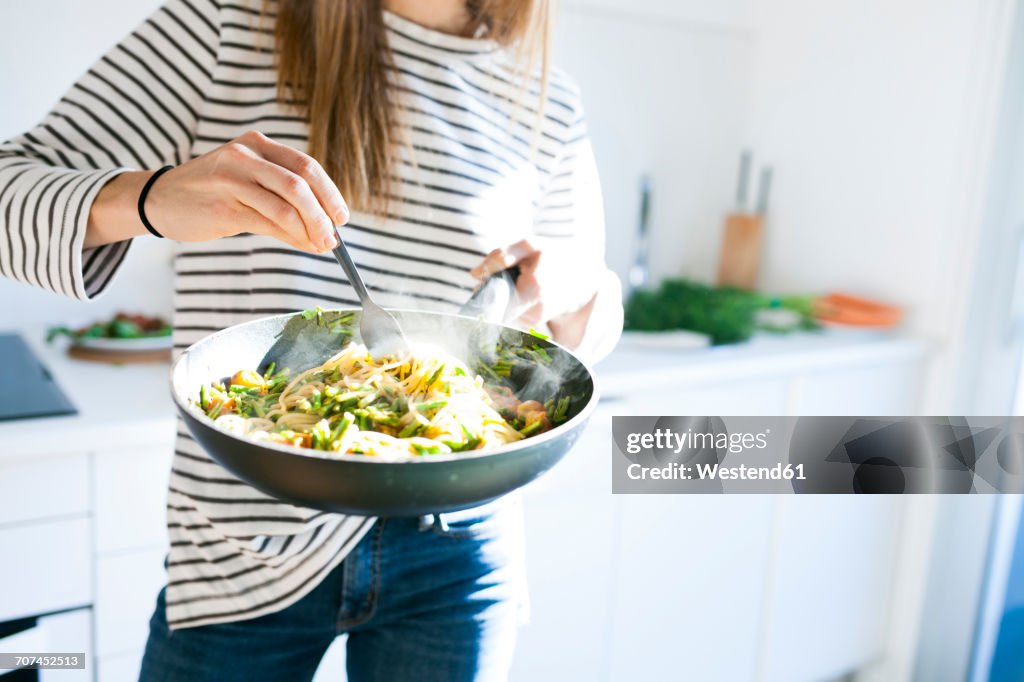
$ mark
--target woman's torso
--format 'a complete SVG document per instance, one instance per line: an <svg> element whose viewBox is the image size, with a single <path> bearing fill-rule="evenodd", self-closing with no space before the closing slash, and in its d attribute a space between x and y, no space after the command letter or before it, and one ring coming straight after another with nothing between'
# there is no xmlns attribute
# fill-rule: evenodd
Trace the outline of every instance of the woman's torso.
<svg viewBox="0 0 1024 682"><path fill-rule="evenodd" d="M467 272L491 250L533 235L537 208L561 147L578 118L575 95L557 78L553 81L535 153L527 126L509 119L524 91L507 65L507 58L490 43L446 36L385 14L395 64L394 83L406 147L398 148L387 217L356 212L342 233L376 300L383 305L453 313L468 298L476 281ZM169 559L168 618L173 627L231 620L274 610L308 591L366 532L373 520L324 513L280 503L245 485L211 461L180 424L168 501L171 550ZM243 235L210 243L182 245L175 261L174 342L177 353L216 330L263 316L315 307L356 307L356 298L334 258L301 253L265 236ZM307 128L299 112L278 100L269 29L273 17L259 17L257 1L246 6L222 4L220 45L211 82L201 101L192 155L201 155L253 128L304 151Z"/></svg>

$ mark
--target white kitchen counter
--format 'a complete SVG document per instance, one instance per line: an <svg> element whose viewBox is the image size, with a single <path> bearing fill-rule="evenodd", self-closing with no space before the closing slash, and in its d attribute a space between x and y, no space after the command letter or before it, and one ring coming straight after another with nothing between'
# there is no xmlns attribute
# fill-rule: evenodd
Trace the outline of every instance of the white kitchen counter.
<svg viewBox="0 0 1024 682"><path fill-rule="evenodd" d="M595 366L602 397L619 398L631 393L659 386L754 379L765 375L801 371L805 372L835 367L924 357L928 347L924 341L878 332L835 330L824 330L816 332L796 332L784 335L763 333L744 343L677 351L647 346L627 332L614 352Z"/></svg>
<svg viewBox="0 0 1024 682"><path fill-rule="evenodd" d="M168 374L170 364L112 365L76 360L66 356L66 340L49 345L44 342L45 330L36 328L28 330L17 330L48 369L61 389L79 412L75 415L0 422L0 463L21 459L120 447L152 440L154 434L167 433L174 429L176 411L170 396Z"/></svg>

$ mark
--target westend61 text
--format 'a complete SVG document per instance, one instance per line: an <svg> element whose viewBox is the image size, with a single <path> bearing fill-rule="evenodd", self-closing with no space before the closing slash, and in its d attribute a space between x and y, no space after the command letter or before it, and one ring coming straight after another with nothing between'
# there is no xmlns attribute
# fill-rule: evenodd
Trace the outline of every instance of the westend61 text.
<svg viewBox="0 0 1024 682"><path fill-rule="evenodd" d="M698 464L690 465L675 463L660 467L647 467L636 463L628 465L627 474L631 480L792 480L806 480L804 473L804 464L786 464L778 463L773 466L763 467L753 467L745 465L733 466L723 466L719 464Z"/></svg>

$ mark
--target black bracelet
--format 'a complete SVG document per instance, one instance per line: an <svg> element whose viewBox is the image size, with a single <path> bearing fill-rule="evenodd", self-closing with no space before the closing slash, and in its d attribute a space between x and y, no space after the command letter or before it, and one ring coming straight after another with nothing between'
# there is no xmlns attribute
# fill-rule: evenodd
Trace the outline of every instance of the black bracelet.
<svg viewBox="0 0 1024 682"><path fill-rule="evenodd" d="M144 206L146 198L151 188L157 179L162 175L174 167L169 165L154 172L144 185L140 193L138 201L138 212L140 220L146 229L153 235L158 238L165 238L153 226L148 219L145 213Z"/></svg>

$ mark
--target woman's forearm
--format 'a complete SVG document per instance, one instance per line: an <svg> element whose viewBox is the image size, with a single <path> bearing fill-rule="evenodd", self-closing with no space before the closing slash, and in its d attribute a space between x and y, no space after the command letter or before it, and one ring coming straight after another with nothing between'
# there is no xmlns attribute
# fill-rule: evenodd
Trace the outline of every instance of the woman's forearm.
<svg viewBox="0 0 1024 682"><path fill-rule="evenodd" d="M35 258L22 258L11 264L0 257L0 275L82 300L89 300L107 288L127 252L130 238L146 233L137 215L136 202L149 172L125 172L126 168L154 168L188 159L195 143L198 124L196 113L210 89L220 49L222 10L216 0L174 0L157 9L139 28L91 66L36 128L0 144L0 204L8 207L0 219L0 231L18 236L17 241ZM140 45L150 46L151 58L137 56ZM132 129L117 133L114 128L127 125ZM141 117L136 112L165 112Z"/></svg>
<svg viewBox="0 0 1024 682"><path fill-rule="evenodd" d="M100 191L90 209L84 244L84 248L93 248L126 240L143 235L146 231L138 216L137 203L144 184L152 174L149 170L140 172L124 172L109 181Z"/></svg>
<svg viewBox="0 0 1024 682"><path fill-rule="evenodd" d="M596 362L609 353L618 341L622 331L623 323L622 288L618 278L611 270L606 270L601 278L597 293L580 309L551 320L548 325L556 341L575 351L588 362Z"/></svg>
<svg viewBox="0 0 1024 682"><path fill-rule="evenodd" d="M150 225L163 237L182 242L208 241L245 232L273 237L295 248L312 253L322 253L334 247L335 225L346 223L350 213L337 187L318 163L300 151L270 139L256 131L248 131L234 140L162 173L150 186L143 209ZM121 173L100 190L90 209L84 245L88 248L124 241L148 233L139 213L139 198L145 185L155 174L151 171Z"/></svg>
<svg viewBox="0 0 1024 682"><path fill-rule="evenodd" d="M549 321L548 325L555 341L571 349L577 348L583 340L595 306L597 293L584 306L577 310L560 316Z"/></svg>

